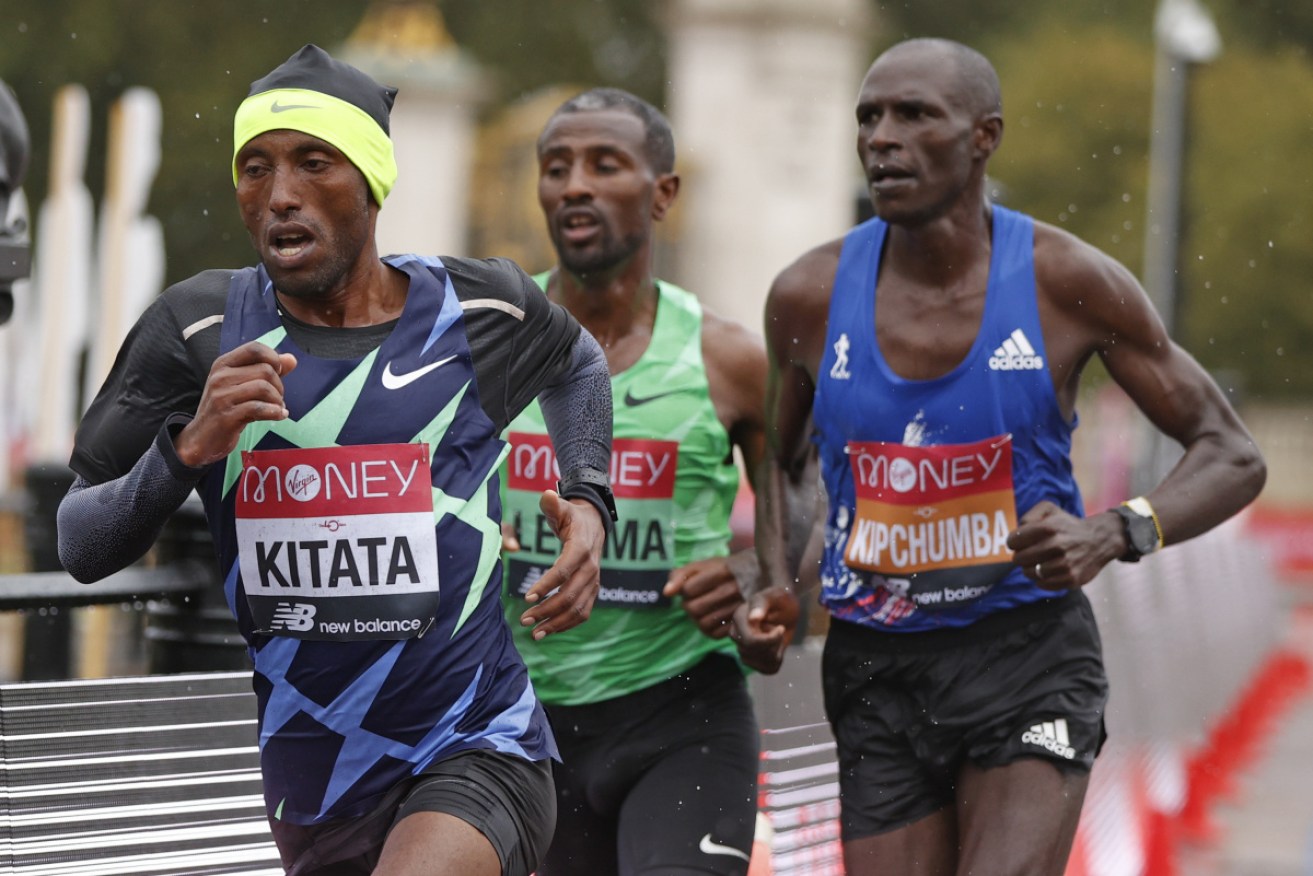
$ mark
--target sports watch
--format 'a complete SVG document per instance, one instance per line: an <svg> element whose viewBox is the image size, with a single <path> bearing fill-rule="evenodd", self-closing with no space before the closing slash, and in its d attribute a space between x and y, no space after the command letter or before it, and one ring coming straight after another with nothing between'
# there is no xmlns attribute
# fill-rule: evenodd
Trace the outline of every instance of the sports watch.
<svg viewBox="0 0 1313 876"><path fill-rule="evenodd" d="M1156 515L1148 501L1142 497L1136 497L1113 509L1122 519L1128 546L1127 551L1119 559L1124 562L1138 562L1140 558L1156 551L1164 544L1161 529Z"/></svg>

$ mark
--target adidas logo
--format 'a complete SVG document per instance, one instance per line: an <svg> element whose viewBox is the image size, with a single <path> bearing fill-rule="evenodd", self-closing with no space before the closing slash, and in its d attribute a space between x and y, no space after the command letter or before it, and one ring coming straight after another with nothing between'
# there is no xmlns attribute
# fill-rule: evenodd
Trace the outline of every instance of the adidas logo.
<svg viewBox="0 0 1313 876"><path fill-rule="evenodd" d="M1022 743L1038 745L1059 756L1069 760L1075 759L1076 751L1069 743L1067 721L1060 718L1053 721L1034 725L1027 731L1022 734Z"/></svg>
<svg viewBox="0 0 1313 876"><path fill-rule="evenodd" d="M1043 358L1039 356L1019 327L994 352L988 361L989 369L999 371L1030 370L1040 370L1044 368Z"/></svg>

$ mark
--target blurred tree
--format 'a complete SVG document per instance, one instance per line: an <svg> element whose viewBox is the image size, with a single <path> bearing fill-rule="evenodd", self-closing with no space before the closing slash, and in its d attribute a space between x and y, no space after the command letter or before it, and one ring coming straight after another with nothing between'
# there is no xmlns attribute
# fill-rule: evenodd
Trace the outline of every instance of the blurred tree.
<svg viewBox="0 0 1313 876"><path fill-rule="evenodd" d="M1220 22L1225 46L1221 59L1197 72L1193 89L1181 304L1181 338L1209 367L1240 372L1249 391L1271 397L1313 395L1313 350L1306 343L1313 319L1307 286L1313 184L1302 160L1313 121L1313 5L1305 0L1204 0ZM164 110L163 161L149 209L165 223L170 283L205 267L248 264L252 255L234 207L229 176L232 112L252 81L305 42L339 47L360 20L369 0L225 0L224 4L181 0L4 0L0 76L14 87L29 119L35 151L26 189L34 204L44 198L51 101L59 85L79 81L90 91L94 115L88 185L98 197L103 185L105 118L109 105L130 85L145 85L159 92ZM1139 271L1142 254L1155 3L1142 0L1073 0L1059 5L1037 0L871 0L880 24L871 54L906 36L937 35L962 39L993 57L1004 83L1006 136L992 169L1006 202L1074 232ZM499 87L489 112L558 83L620 85L662 105L666 46L660 22L667 5L643 0L554 0L549 9L535 0L439 0L455 41L496 74Z"/></svg>
<svg viewBox="0 0 1313 876"><path fill-rule="evenodd" d="M14 88L31 124L34 154L26 191L35 205L45 196L51 103L59 85L78 81L88 89L94 115L87 184L97 199L103 187L105 119L109 107L129 85L145 85L159 93L163 111L163 159L149 208L166 225L167 282L174 282L207 267L245 265L253 256L235 209L231 179L225 170L231 158L232 114L251 83L308 41L332 49L343 44L360 20L370 0L226 0L220 4L190 0L5 0L0 16L5 48L0 54L0 76ZM535 0L445 0L439 4L456 41L498 72L502 101L560 81L618 84L659 102L663 88L664 42L649 5L641 0L556 0L549 16Z"/></svg>
<svg viewBox="0 0 1313 876"><path fill-rule="evenodd" d="M482 63L498 71L503 99L509 102L526 96L542 88L565 82L623 87L659 105L664 104L666 43L659 16L660 6L647 0L554 0L549 6L537 0L442 0L440 6L456 42L471 49Z"/></svg>
<svg viewBox="0 0 1313 876"><path fill-rule="evenodd" d="M1313 4L1302 0L1231 0L1231 2L1217 4L1217 14L1225 32L1244 32L1257 44L1268 50L1283 45L1298 45L1306 52L1313 52Z"/></svg>
<svg viewBox="0 0 1313 876"><path fill-rule="evenodd" d="M361 16L366 0L284 0L278 4L254 0L226 0L220 8L211 3L150 0L5 0L3 10L4 52L0 54L0 73L15 89L32 123L34 144L49 143L50 103L58 86L75 81L89 89L93 116L87 184L98 199L103 186L106 115L111 104L131 85L147 86L159 94L163 111L162 162L149 210L165 224L168 283L207 267L243 265L251 261L251 249L235 210L231 177L224 171L232 157L232 113L252 81L308 41L333 46L344 40ZM35 205L44 197L47 154L37 148L27 193Z"/></svg>
<svg viewBox="0 0 1313 876"><path fill-rule="evenodd" d="M1215 63L1197 71L1190 119L1193 142L1187 186L1189 225L1183 251L1183 335L1205 362L1244 375L1246 394L1271 399L1313 396L1313 276L1313 172L1307 159L1313 127L1313 67L1306 52L1289 45L1275 53L1232 44Z"/></svg>

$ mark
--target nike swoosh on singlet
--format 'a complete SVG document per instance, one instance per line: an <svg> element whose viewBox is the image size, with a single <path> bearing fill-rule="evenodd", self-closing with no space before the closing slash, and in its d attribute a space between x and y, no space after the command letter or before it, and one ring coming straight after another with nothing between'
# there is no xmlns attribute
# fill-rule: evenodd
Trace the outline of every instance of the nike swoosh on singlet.
<svg viewBox="0 0 1313 876"><path fill-rule="evenodd" d="M710 855L725 855L737 857L747 861L751 860L748 854L736 848L726 845L719 844L712 841L710 832L702 837L699 843L699 850L704 853Z"/></svg>
<svg viewBox="0 0 1313 876"><path fill-rule="evenodd" d="M457 357L453 355L444 359L402 374L395 374L391 369L392 362L388 362L381 377L381 382L386 389L393 390L403 388L426 374L453 360Z"/></svg>
<svg viewBox="0 0 1313 876"><path fill-rule="evenodd" d="M274 113L278 113L291 110L300 109L313 109L322 108L321 106L315 105L280 104L277 99L270 105L270 111Z"/></svg>
<svg viewBox="0 0 1313 876"><path fill-rule="evenodd" d="M627 390L623 400L626 405L631 406L639 406L663 398L680 393L683 389L678 389L643 397L635 397L631 390Z"/></svg>

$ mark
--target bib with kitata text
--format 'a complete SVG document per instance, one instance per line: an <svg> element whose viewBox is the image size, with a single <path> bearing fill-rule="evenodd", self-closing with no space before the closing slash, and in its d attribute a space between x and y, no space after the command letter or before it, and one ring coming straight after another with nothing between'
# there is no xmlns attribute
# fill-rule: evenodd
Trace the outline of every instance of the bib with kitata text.
<svg viewBox="0 0 1313 876"><path fill-rule="evenodd" d="M245 451L235 497L236 530L247 599L258 633L322 640L405 639L424 634L433 623L440 598L429 445L421 443Z"/></svg>

